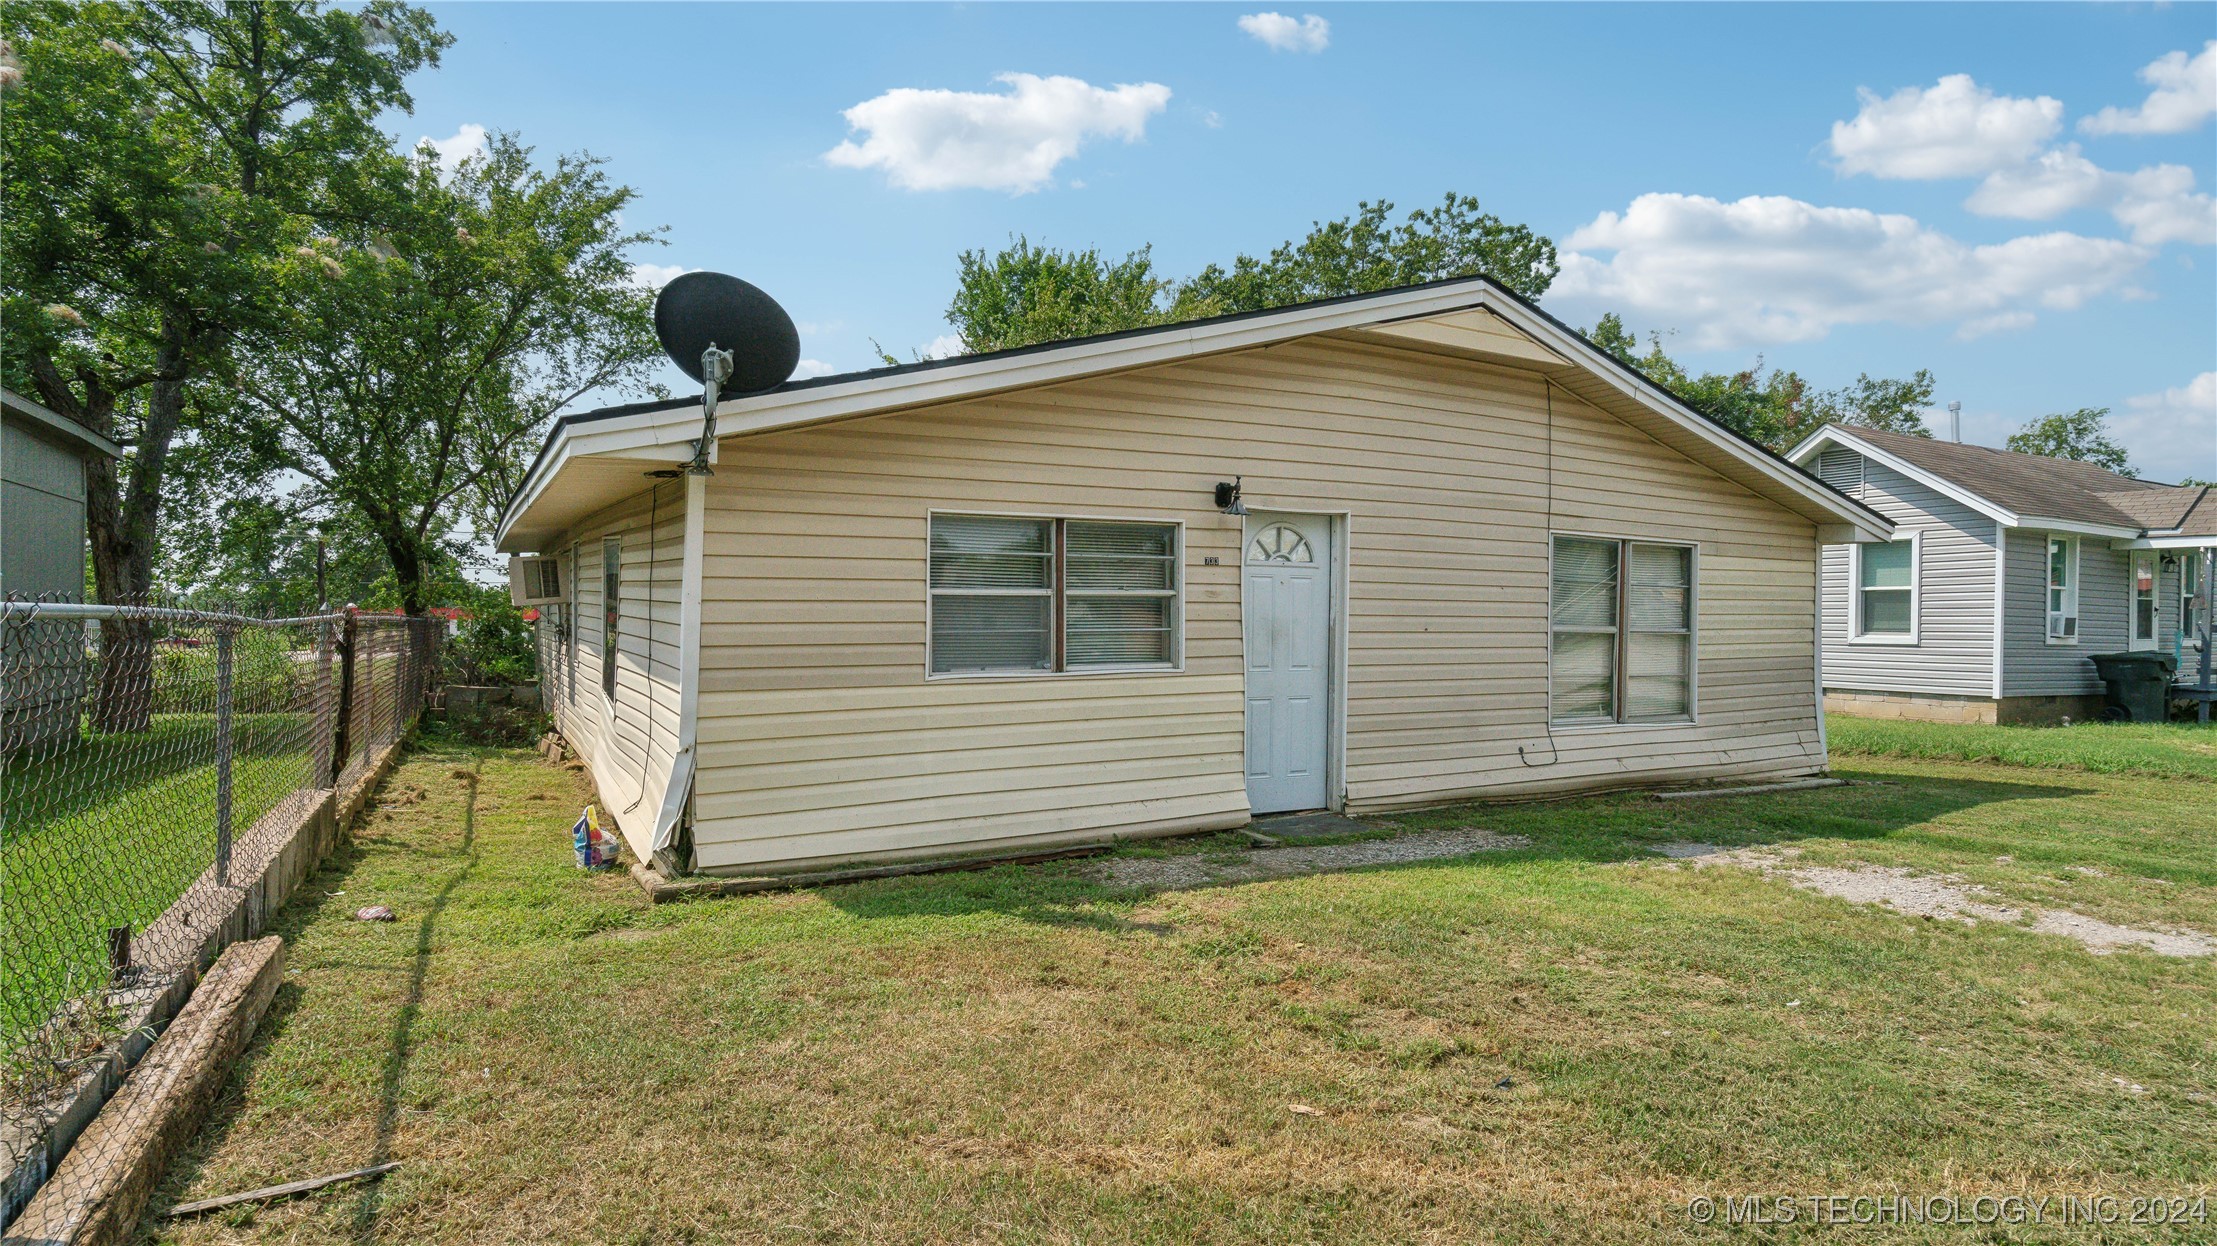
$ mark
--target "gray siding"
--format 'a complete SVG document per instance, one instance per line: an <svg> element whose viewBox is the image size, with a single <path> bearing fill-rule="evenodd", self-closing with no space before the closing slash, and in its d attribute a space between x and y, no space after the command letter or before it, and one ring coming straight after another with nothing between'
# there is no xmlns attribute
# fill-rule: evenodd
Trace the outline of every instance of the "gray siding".
<svg viewBox="0 0 2217 1246"><path fill-rule="evenodd" d="M2088 655L2121 651L2128 647L2129 553L2112 548L2110 538L2079 536L2079 636L2077 644L2048 644L2046 637L2046 564L2048 532L2010 528L2006 538L2007 572L2005 615L2004 696L2095 694L2103 689Z"/></svg>
<svg viewBox="0 0 2217 1246"><path fill-rule="evenodd" d="M1823 683L1828 688L1990 697L1993 693L1993 609L1996 524L1991 519L1891 469L1844 448L1832 447L1821 453L1817 474L1897 523L1900 538L1919 531L1919 623L1917 644L1856 644L1850 638L1851 560L1849 546L1827 546L1823 552Z"/></svg>
<svg viewBox="0 0 2217 1246"><path fill-rule="evenodd" d="M27 598L47 594L63 594L73 600L81 598L85 588L86 531L84 462L76 450L59 446L28 430L11 415L0 432L0 593L14 593Z"/></svg>

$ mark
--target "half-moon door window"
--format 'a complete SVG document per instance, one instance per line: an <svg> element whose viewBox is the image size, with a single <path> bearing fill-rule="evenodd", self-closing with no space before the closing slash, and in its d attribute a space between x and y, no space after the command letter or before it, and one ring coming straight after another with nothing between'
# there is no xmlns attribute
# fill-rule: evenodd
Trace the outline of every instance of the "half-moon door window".
<svg viewBox="0 0 2217 1246"><path fill-rule="evenodd" d="M1247 561L1261 563L1312 564L1315 560L1309 542L1292 527L1282 524L1275 524L1258 534L1250 544Z"/></svg>

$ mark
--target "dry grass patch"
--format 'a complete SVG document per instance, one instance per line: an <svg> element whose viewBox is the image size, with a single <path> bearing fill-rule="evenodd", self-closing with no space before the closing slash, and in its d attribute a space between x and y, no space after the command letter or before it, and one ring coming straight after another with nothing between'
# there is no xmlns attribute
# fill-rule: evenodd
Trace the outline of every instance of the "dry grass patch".
<svg viewBox="0 0 2217 1246"><path fill-rule="evenodd" d="M578 780L516 751L420 755L394 778L423 791L367 832L287 921L294 972L218 1120L159 1201L198 1197L395 1158L406 1166L379 1186L157 1229L164 1241L776 1242L1704 1241L1683 1210L1695 1193L2202 1189L2217 1166L2217 970L2125 950L2109 956L2007 925L1910 922L1743 871L1677 868L1648 849L1671 842L1791 846L1813 865L1852 861L1961 874L2020 904L2058 887L2114 920L2217 928L2217 828L2202 805L2146 781L1913 762L1881 763L1895 784L1663 805L1637 797L1401 818L1411 834L1478 826L1524 840L1451 858L1177 891L1108 884L1079 862L650 908L625 879L571 870L565 828ZM1225 842L1154 845L1125 859L1229 858ZM397 923L344 921L366 903L391 904Z"/></svg>

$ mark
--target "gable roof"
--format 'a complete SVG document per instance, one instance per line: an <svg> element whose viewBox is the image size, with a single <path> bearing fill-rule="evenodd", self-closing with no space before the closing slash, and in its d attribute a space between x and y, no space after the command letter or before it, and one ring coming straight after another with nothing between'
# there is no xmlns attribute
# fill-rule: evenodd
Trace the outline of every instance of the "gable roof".
<svg viewBox="0 0 2217 1246"><path fill-rule="evenodd" d="M2137 536L2174 531L2203 500L2204 490L2136 479L2087 463L1861 427L1827 425L1789 453L1797 463L1808 464L1828 445L1842 445L1905 473L2010 526L2049 527L2085 530L2099 535Z"/></svg>
<svg viewBox="0 0 2217 1246"><path fill-rule="evenodd" d="M1408 348L1485 358L1546 372L1559 386L1732 481L1834 531L1832 540L1884 539L1892 523L1771 451L1694 411L1645 376L1597 348L1563 323L1485 277L1467 277L1061 341L796 381L717 404L717 440L977 397L1330 333L1354 333ZM688 460L702 423L697 399L626 404L558 419L497 528L499 549L529 550L604 501L587 506L576 489L550 506L548 484L575 472L604 492L620 476L636 489L640 467Z"/></svg>
<svg viewBox="0 0 2217 1246"><path fill-rule="evenodd" d="M121 447L111 439L91 430L83 425L11 390L0 388L0 407L38 428L54 439L66 441L81 453L88 452L111 458L121 457Z"/></svg>

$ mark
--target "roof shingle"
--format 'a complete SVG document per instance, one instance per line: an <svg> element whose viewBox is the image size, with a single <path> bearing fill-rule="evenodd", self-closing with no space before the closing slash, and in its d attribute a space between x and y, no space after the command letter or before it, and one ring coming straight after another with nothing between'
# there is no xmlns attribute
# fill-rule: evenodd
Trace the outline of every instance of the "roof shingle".
<svg viewBox="0 0 2217 1246"><path fill-rule="evenodd" d="M2086 463L1853 426L1837 426L1842 432L2022 516L2143 530L2172 528L2196 509L2198 521L2217 527L2217 505L2196 507L2205 490L2138 480ZM2213 512L2204 519L2197 514L2202 508Z"/></svg>

